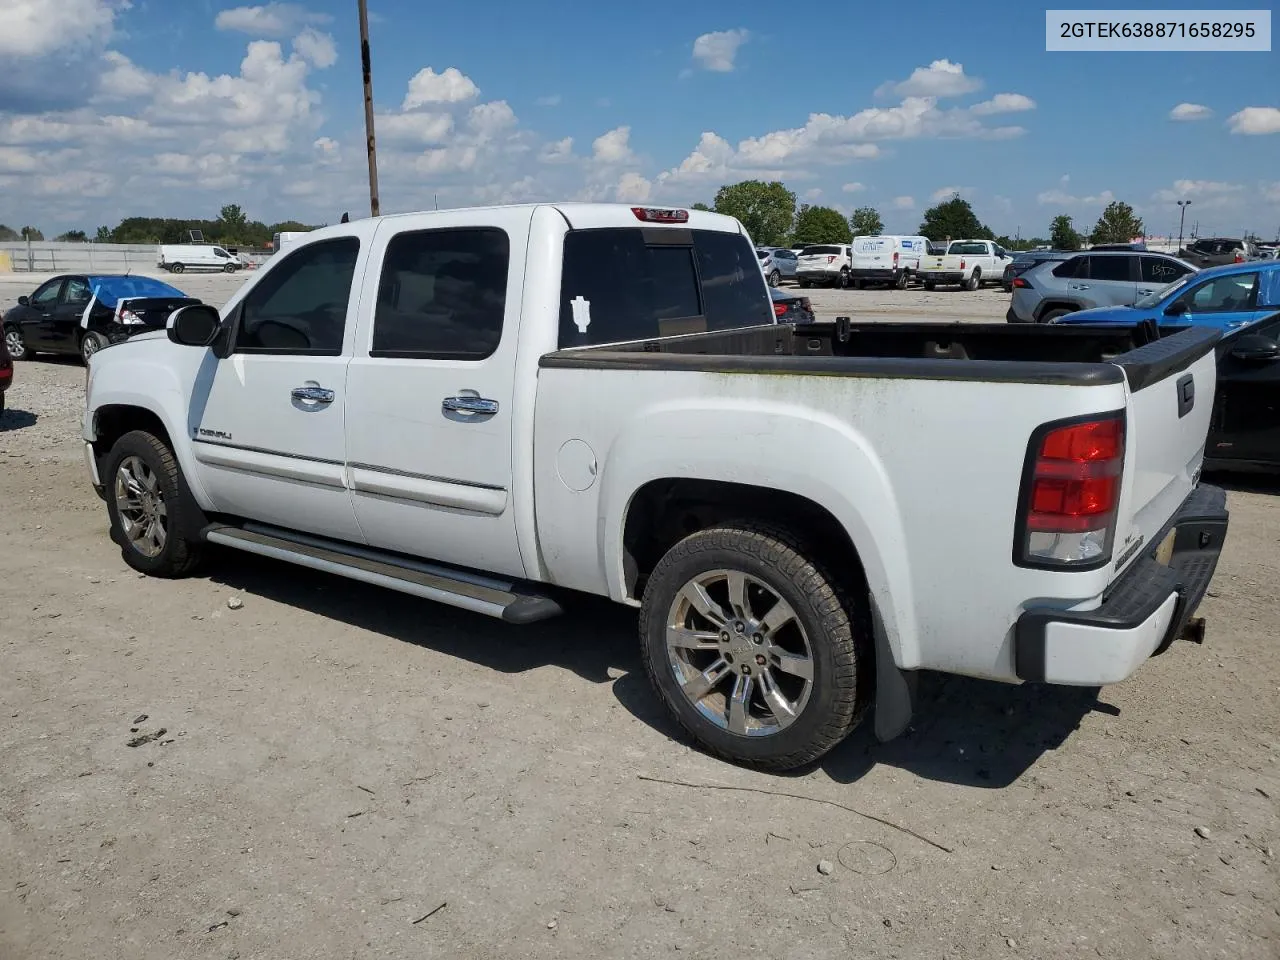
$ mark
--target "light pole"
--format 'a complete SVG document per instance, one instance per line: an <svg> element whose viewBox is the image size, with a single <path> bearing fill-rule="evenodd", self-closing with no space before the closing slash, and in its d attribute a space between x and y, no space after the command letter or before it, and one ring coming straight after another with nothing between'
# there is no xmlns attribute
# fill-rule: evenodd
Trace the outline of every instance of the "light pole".
<svg viewBox="0 0 1280 960"><path fill-rule="evenodd" d="M1178 245L1179 251L1182 249L1186 207L1193 202L1189 200L1180 200L1176 202L1180 209L1179 243Z"/></svg>
<svg viewBox="0 0 1280 960"><path fill-rule="evenodd" d="M380 205L378 191L375 132L374 127L374 111L371 74L371 59L368 22L367 0L358 0L361 43L361 56L364 88L365 110L370 196L371 215L376 218L380 213Z"/></svg>

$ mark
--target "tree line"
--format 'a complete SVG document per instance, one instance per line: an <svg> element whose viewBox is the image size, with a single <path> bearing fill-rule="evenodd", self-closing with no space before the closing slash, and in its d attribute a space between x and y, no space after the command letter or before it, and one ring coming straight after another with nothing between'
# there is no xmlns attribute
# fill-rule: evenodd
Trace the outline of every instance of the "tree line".
<svg viewBox="0 0 1280 960"><path fill-rule="evenodd" d="M207 242L229 247L265 248L270 246L276 233L313 230L318 227L294 221L287 221L271 224L249 219L238 204L222 206L217 220L137 217L124 218L116 227L100 226L91 239L101 243L154 244L174 244L188 242L192 230L199 230ZM46 237L37 227L25 226L16 230L0 223L0 242L28 240L43 241ZM56 236L54 240L69 242L88 242L91 238L84 230L73 230Z"/></svg>
<svg viewBox="0 0 1280 960"><path fill-rule="evenodd" d="M846 219L837 209L797 202L797 196L780 181L749 180L720 187L711 206L696 202L693 208L731 215L744 224L755 243L768 246L798 247L813 244L850 242L855 235L878 235L884 231L883 219L873 206L859 207ZM969 202L957 194L925 210L917 233L935 242L950 239L990 239L1009 249L1027 249L1048 244L1060 249L1078 249L1086 243L1119 243L1143 235L1143 224L1128 204L1116 201L1109 204L1088 236L1076 233L1070 216L1060 215L1052 220L1049 239L1037 237L1018 239L997 235L977 217Z"/></svg>

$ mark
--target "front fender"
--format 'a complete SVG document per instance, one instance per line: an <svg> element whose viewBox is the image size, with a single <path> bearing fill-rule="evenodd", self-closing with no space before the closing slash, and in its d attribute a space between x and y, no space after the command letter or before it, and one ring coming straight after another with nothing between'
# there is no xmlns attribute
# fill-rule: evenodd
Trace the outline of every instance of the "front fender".
<svg viewBox="0 0 1280 960"><path fill-rule="evenodd" d="M599 545L611 596L621 601L628 598L623 562L623 531L633 496L647 483L669 477L747 484L802 496L828 510L845 529L863 564L870 591L898 665L908 669L920 662L911 578L900 511L881 459L852 425L837 418L785 400L751 399L749 406L733 398L711 397L646 406L624 425L602 464Z"/></svg>
<svg viewBox="0 0 1280 960"><path fill-rule="evenodd" d="M158 418L168 434L173 451L193 496L202 509L209 510L213 505L201 482L198 464L193 457L190 440L195 426L191 422L191 387L202 370L210 351L175 346L165 339L144 339L118 344L100 352L91 362L83 423L83 438L90 443L98 441L98 413L106 407L131 407L146 411Z"/></svg>

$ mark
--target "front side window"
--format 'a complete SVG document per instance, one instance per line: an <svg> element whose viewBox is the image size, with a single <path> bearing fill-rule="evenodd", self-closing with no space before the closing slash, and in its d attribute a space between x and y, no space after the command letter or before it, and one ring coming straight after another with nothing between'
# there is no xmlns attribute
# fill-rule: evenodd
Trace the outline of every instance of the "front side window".
<svg viewBox="0 0 1280 960"><path fill-rule="evenodd" d="M237 353L324 355L341 355L353 276L359 252L359 240L351 236L312 243L294 252L267 273L243 302L235 346Z"/></svg>
<svg viewBox="0 0 1280 960"><path fill-rule="evenodd" d="M30 305L40 307L52 307L56 302L64 281L59 279L48 282L39 288L30 298Z"/></svg>
<svg viewBox="0 0 1280 960"><path fill-rule="evenodd" d="M1212 312L1234 312L1252 309L1257 288L1258 273L1234 274L1215 278L1192 289L1184 298L1188 303L1191 311L1195 313Z"/></svg>
<svg viewBox="0 0 1280 960"><path fill-rule="evenodd" d="M480 360L493 354L501 339L506 302L510 242L507 234L499 228L463 228L405 232L394 237L388 244L379 287L370 355L374 357L397 357L431 359Z"/></svg>

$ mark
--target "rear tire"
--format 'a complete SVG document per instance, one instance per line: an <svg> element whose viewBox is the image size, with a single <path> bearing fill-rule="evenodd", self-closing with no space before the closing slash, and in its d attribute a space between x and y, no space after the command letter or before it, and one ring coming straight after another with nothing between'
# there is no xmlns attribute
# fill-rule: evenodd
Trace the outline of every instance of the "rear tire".
<svg viewBox="0 0 1280 960"><path fill-rule="evenodd" d="M841 269L836 285L838 285L840 289L848 289L851 280L848 268L846 267Z"/></svg>
<svg viewBox="0 0 1280 960"><path fill-rule="evenodd" d="M1050 323L1059 318L1075 311L1062 308L1056 308L1045 312L1039 319L1038 323Z"/></svg>
<svg viewBox="0 0 1280 960"><path fill-rule="evenodd" d="M170 272L177 274L182 274L185 269L185 265L181 263L176 263L169 266Z"/></svg>
<svg viewBox="0 0 1280 960"><path fill-rule="evenodd" d="M981 272L979 268L975 268L972 275L961 283L961 289L968 291L973 291L979 289L981 285Z"/></svg>
<svg viewBox="0 0 1280 960"><path fill-rule="evenodd" d="M798 282L798 286L803 289L808 289L811 285L809 280L805 279L799 279Z"/></svg>
<svg viewBox="0 0 1280 960"><path fill-rule="evenodd" d="M5 343L12 360L18 361L31 359L35 354L25 346L25 339L20 328L12 327L4 330Z"/></svg>
<svg viewBox="0 0 1280 960"><path fill-rule="evenodd" d="M101 333L90 331L85 333L81 339L80 350L80 355L83 363L88 366L92 356L104 348L110 345L109 341Z"/></svg>
<svg viewBox="0 0 1280 960"><path fill-rule="evenodd" d="M777 288L780 282L780 272L774 269L768 276L767 280L770 287Z"/></svg>
<svg viewBox="0 0 1280 960"><path fill-rule="evenodd" d="M923 280L923 286L926 291L932 291L936 290L936 282L931 280Z"/></svg>
<svg viewBox="0 0 1280 960"><path fill-rule="evenodd" d="M890 289L903 290L907 288L910 276L909 271L903 270L897 274L889 285Z"/></svg>
<svg viewBox="0 0 1280 960"><path fill-rule="evenodd" d="M202 512L189 491L173 453L162 439L146 431L132 431L119 438L105 459L103 477L112 538L120 547L125 563L135 570L151 576L167 578L183 577L193 571L202 559L203 549L200 533L205 521Z"/></svg>
<svg viewBox="0 0 1280 960"><path fill-rule="evenodd" d="M857 726L869 701L871 657L864 620L833 578L808 557L798 538L783 528L743 521L700 531L677 543L660 561L646 584L639 621L644 664L660 698L684 729L707 750L725 760L762 770L783 771L813 762L833 748Z"/></svg>

